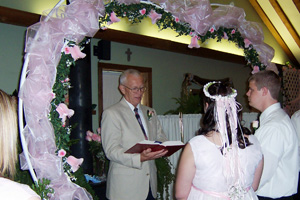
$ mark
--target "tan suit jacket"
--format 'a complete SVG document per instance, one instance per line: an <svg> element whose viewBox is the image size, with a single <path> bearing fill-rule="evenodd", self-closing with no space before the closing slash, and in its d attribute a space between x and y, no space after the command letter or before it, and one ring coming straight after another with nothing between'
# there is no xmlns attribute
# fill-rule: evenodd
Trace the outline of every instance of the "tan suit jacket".
<svg viewBox="0 0 300 200"><path fill-rule="evenodd" d="M157 172L156 170L155 161L146 161L142 163L140 161L140 154L128 154L124 152L138 142L142 141L145 139L141 128L134 114L127 103L124 98L120 102L110 107L103 112L101 124L101 132L103 147L106 155L110 162L107 180L107 188L106 195L108 199L115 200L145 200L149 191L149 181L150 183L153 196L157 197ZM158 141L166 141L167 139L162 129L159 121L155 112L151 119L148 119L147 114L147 110L154 111L152 108L140 105L140 107L148 129L148 136L149 140Z"/></svg>

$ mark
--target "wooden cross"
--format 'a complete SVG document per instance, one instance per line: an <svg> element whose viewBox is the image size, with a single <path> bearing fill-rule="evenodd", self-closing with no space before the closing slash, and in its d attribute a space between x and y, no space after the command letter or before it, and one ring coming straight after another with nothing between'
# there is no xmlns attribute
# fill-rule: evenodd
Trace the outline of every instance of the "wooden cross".
<svg viewBox="0 0 300 200"><path fill-rule="evenodd" d="M127 61L130 61L130 57L132 53L130 50L130 49L129 47L125 53L126 55L127 53Z"/></svg>

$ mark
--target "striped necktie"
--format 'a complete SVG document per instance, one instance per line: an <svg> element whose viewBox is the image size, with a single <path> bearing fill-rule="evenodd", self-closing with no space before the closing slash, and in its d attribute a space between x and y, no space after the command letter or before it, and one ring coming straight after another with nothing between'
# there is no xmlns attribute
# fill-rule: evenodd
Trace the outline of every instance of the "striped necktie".
<svg viewBox="0 0 300 200"><path fill-rule="evenodd" d="M139 114L138 113L138 108L134 108L135 116L136 117L139 124L144 134L145 139L148 140L148 137L147 136L144 128Z"/></svg>

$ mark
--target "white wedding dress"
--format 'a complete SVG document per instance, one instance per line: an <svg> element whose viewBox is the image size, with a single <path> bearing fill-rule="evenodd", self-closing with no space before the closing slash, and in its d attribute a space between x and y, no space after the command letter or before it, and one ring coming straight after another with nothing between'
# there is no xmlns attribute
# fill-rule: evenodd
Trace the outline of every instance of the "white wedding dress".
<svg viewBox="0 0 300 200"><path fill-rule="evenodd" d="M226 199L230 200L234 199L245 200L256 200L258 199L256 195L251 186L253 181L255 170L259 163L262 158L262 154L259 142L254 135L249 136L249 141L253 144L244 149L239 149L238 151L240 167L241 172L243 177L241 181L242 189L243 187L242 197L229 197L227 181L223 173L223 169L224 159L222 154L220 148L210 141L205 137L205 136L202 135L192 138L189 142L191 146L194 157L196 168L195 176L193 180L193 186L188 197L188 200L215 200Z"/></svg>

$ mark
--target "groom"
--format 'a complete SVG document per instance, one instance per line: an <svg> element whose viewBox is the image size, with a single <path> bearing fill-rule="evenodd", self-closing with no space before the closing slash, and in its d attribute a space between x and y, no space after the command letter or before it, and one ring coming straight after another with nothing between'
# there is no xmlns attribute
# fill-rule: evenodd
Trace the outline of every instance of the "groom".
<svg viewBox="0 0 300 200"><path fill-rule="evenodd" d="M128 154L124 152L138 142L148 139L154 141L166 141L167 139L162 129L159 121L153 109L140 104L143 94L146 89L144 83L144 79L140 72L136 70L130 69L123 72L120 77L119 84L119 89L123 96L120 102L110 107L103 112L101 124L102 140L104 150L107 157L110 161L107 183L107 190L106 195L108 199L115 200L136 200L155 199L157 195L157 179L156 168L154 160L163 156L168 152L164 150L152 152L150 148L139 154Z"/></svg>
<svg viewBox="0 0 300 200"><path fill-rule="evenodd" d="M278 75L272 71L265 70L254 74L249 79L249 89L247 93L249 104L252 107L262 112L259 119L260 121L260 126L255 133L255 135L261 144L264 157L264 166L262 175L257 193L259 200L266 200L274 199L279 200L293 200L292 195L297 192L298 176L298 140L295 130L289 117L281 107L277 99L278 99L281 83Z"/></svg>

